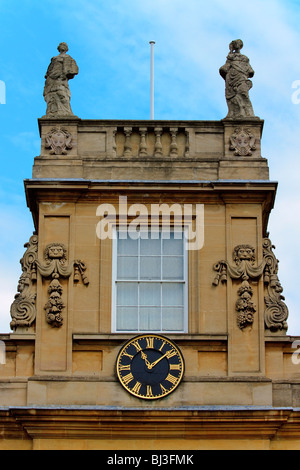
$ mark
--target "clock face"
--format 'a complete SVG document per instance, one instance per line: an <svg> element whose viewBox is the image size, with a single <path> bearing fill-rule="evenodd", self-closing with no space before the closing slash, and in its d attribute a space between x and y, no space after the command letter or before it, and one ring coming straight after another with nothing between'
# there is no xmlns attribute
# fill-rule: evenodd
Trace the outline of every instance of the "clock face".
<svg viewBox="0 0 300 470"><path fill-rule="evenodd" d="M182 380L184 372L184 359L178 347L168 339L162 336L148 334L135 337L124 345L118 355L116 363L116 370L119 381L126 390L133 395L139 398L150 400L162 398L168 395L176 389Z"/></svg>

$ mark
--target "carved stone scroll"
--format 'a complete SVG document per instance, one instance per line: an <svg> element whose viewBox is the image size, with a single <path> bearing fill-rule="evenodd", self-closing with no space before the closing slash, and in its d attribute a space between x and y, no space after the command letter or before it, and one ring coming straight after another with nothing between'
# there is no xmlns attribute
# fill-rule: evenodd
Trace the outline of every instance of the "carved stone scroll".
<svg viewBox="0 0 300 470"><path fill-rule="evenodd" d="M285 303L284 304L285 297L281 295L283 291L283 289L278 278L278 262L272 250L276 248L269 239L265 238L263 242L263 251L266 262L266 267L264 275L264 282L267 290L267 294L265 297L266 310L265 311L265 324L268 329L273 332L282 331L282 330L286 331L288 327L287 321L289 313L288 309Z"/></svg>
<svg viewBox="0 0 300 470"><path fill-rule="evenodd" d="M15 330L19 327L31 327L34 323L36 319L36 272L35 263L37 258L38 246L38 237L34 234L24 246L26 249L24 255L20 261L22 268L22 273L18 285L18 294L15 295L15 299L11 306L10 312L12 320L10 324L11 329Z"/></svg>
<svg viewBox="0 0 300 470"><path fill-rule="evenodd" d="M80 277L85 285L89 285L89 280L85 274L86 266L81 260L77 260L68 264L67 261L67 248L61 243L51 243L45 248L44 256L46 263L42 263L37 259L35 263L38 271L43 278L52 278L48 290L49 298L44 308L46 313L46 319L49 324L54 327L61 327L63 324L63 317L62 312L65 307L65 305L62 300L63 288L60 282L61 279L68 279L74 271L74 282L79 282Z"/></svg>

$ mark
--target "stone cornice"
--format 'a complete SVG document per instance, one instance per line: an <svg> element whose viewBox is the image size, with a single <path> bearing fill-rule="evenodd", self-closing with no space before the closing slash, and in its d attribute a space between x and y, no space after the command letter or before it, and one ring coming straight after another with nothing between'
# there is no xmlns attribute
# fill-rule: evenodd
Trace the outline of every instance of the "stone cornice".
<svg viewBox="0 0 300 470"><path fill-rule="evenodd" d="M69 203L81 201L97 202L104 197L114 197L122 193L134 198L150 194L154 203L155 196L169 198L180 201L184 197L186 201L194 202L197 197L197 203L218 203L222 204L239 203L256 203L263 204L263 228L266 233L269 215L274 205L277 188L277 182L266 180L227 180L207 181L165 180L155 181L133 180L89 180L83 179L35 178L24 181L27 204L32 212L36 230L38 226L38 205L39 201L55 203Z"/></svg>
<svg viewBox="0 0 300 470"><path fill-rule="evenodd" d="M104 407L74 407L52 406L50 407L20 407L0 409L0 423L1 435L9 439L70 439L74 438L87 439L179 439L208 439L212 440L243 439L267 439L271 441L277 438L280 433L281 439L300 439L300 411L292 408L236 407L192 407L168 409L162 408L153 410L149 407L124 408Z"/></svg>

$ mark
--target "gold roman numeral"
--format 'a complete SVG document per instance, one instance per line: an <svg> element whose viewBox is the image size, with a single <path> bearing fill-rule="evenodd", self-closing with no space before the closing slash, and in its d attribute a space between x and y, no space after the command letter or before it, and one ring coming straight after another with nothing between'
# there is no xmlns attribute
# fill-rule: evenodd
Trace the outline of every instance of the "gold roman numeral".
<svg viewBox="0 0 300 470"><path fill-rule="evenodd" d="M160 384L161 389L163 394L167 393L169 391Z"/></svg>
<svg viewBox="0 0 300 470"><path fill-rule="evenodd" d="M132 374L133 373L131 373L127 375L122 378L123 381L125 385L128 385L134 378Z"/></svg>
<svg viewBox="0 0 300 470"><path fill-rule="evenodd" d="M154 349L154 338L146 338L147 344L147 348L150 349Z"/></svg>
<svg viewBox="0 0 300 470"><path fill-rule="evenodd" d="M137 352L143 351L142 350L142 349L138 341L136 341L131 344L136 348Z"/></svg>
<svg viewBox="0 0 300 470"><path fill-rule="evenodd" d="M120 365L119 368L120 371L129 371L131 370L131 366L130 364L128 365Z"/></svg>
<svg viewBox="0 0 300 470"><path fill-rule="evenodd" d="M170 370L181 370L181 365L179 364L170 364Z"/></svg>
<svg viewBox="0 0 300 470"><path fill-rule="evenodd" d="M164 340L159 350L159 351L163 351L162 350L166 343Z"/></svg>
<svg viewBox="0 0 300 470"><path fill-rule="evenodd" d="M142 384L138 382L137 382L133 388L132 389L133 392L139 394Z"/></svg>
<svg viewBox="0 0 300 470"><path fill-rule="evenodd" d="M174 349L169 351L166 353L167 358L169 359L173 357L177 354L175 350Z"/></svg>
<svg viewBox="0 0 300 470"><path fill-rule="evenodd" d="M134 357L134 356L129 354L125 352L121 355L123 356L127 356L128 357L132 360Z"/></svg>
<svg viewBox="0 0 300 470"><path fill-rule="evenodd" d="M146 396L147 398L151 398L154 397L151 386L149 385L147 385L147 392Z"/></svg>
<svg viewBox="0 0 300 470"><path fill-rule="evenodd" d="M178 379L179 378L174 377L173 375L169 374L166 378L166 380L170 382L174 385L177 383Z"/></svg>

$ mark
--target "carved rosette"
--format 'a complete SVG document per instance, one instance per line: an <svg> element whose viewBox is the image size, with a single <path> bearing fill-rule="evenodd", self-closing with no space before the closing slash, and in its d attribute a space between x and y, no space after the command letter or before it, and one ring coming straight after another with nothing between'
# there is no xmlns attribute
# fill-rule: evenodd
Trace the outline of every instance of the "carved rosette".
<svg viewBox="0 0 300 470"><path fill-rule="evenodd" d="M256 140L250 130L242 127L240 128L236 128L234 133L230 139L230 150L234 151L234 156L251 156L253 150L256 150Z"/></svg>
<svg viewBox="0 0 300 470"><path fill-rule="evenodd" d="M72 150L72 137L70 133L65 129L60 127L56 127L51 130L45 137L45 148L50 150L50 155L66 155L71 148Z"/></svg>
<svg viewBox="0 0 300 470"><path fill-rule="evenodd" d="M36 266L38 271L42 277L47 279L50 278L51 280L48 290L49 299L44 308L46 315L46 320L51 326L59 328L63 325L63 319L62 310L66 307L62 299L63 292L63 288L60 282L61 279L68 279L74 271L74 282L78 282L81 278L84 284L88 285L89 281L85 273L86 269L85 263L80 260L77 260L68 264L67 261L67 250L64 244L60 243L51 243L45 248L44 256L46 263L42 263L38 260L36 260Z"/></svg>
<svg viewBox="0 0 300 470"><path fill-rule="evenodd" d="M35 263L37 258L38 246L38 237L34 234L24 246L26 249L24 255L20 261L22 268L22 274L19 280L17 291L19 292L15 295L15 299L11 306L10 312L12 320L10 324L11 329L15 330L19 327L31 327L34 323L36 319L36 272Z"/></svg>
<svg viewBox="0 0 300 470"><path fill-rule="evenodd" d="M278 278L278 261L273 252L274 247L269 239L266 237L263 241L263 261L259 266L255 266L255 249L249 245L240 245L235 247L233 255L234 263L223 260L214 265L214 269L217 273L212 284L217 287L220 283L226 283L228 274L234 280L242 280L242 284L238 291L238 298L236 302L237 324L241 330L253 324L256 307L252 300L253 290L249 282L252 278L258 280L263 276L265 287L267 291L265 298L265 325L267 329L273 332L277 332L282 330L287 331L288 308L284 302L285 298L281 295L283 290Z"/></svg>

